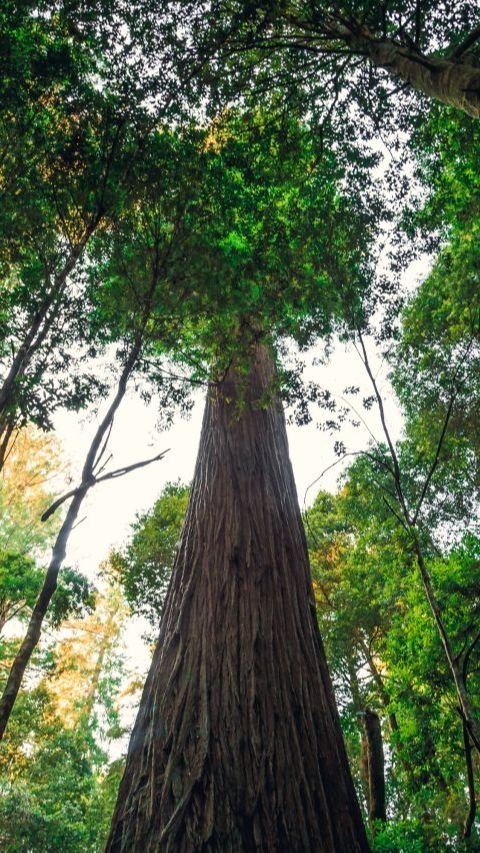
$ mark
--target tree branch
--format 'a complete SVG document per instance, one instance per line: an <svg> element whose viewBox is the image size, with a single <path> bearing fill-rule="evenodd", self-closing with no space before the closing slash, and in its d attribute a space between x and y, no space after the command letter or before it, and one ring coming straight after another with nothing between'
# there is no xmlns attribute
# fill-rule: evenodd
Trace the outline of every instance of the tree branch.
<svg viewBox="0 0 480 853"><path fill-rule="evenodd" d="M480 38L480 27L477 27L467 36L465 40L455 47L450 54L448 58L452 60L457 60L462 57L464 53L468 51L470 47L472 47Z"/></svg>
<svg viewBox="0 0 480 853"><path fill-rule="evenodd" d="M85 488L85 486L92 487L96 484L120 477L133 471L151 464L163 458L170 450L167 449L154 457L116 469L101 476L97 477L93 476L86 483L85 481L80 485L66 493L52 503L50 507L45 511L41 517L41 521L44 522L55 513L58 508L67 500L71 497L73 497Z"/></svg>

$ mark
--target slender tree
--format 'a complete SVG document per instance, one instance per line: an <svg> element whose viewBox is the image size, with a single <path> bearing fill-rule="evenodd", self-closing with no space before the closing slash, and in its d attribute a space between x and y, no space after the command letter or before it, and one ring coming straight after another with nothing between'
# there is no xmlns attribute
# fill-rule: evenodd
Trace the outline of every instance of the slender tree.
<svg viewBox="0 0 480 853"><path fill-rule="evenodd" d="M185 287L178 287L179 265L183 263L185 233L182 224L188 213L187 201L192 191L187 179L193 176L185 172L186 186L181 190L176 176L181 164L175 159L169 172L165 161L156 163L156 177L163 187L164 199L152 172L148 172L149 179L147 195L152 193L155 197L150 208L147 203L132 212L118 227L113 243L136 223L137 231L127 248L128 264L123 254L118 260L123 273L109 282L96 321L104 324L108 333L121 343L121 367L115 392L94 434L84 462L79 484L53 503L41 516L45 521L67 500L71 501L55 540L45 578L29 620L26 633L14 659L0 703L0 739L3 734L20 688L28 662L39 640L42 624L55 591L70 535L86 496L97 483L118 477L163 457L163 452L147 460L104 473L109 460L106 455L109 438L117 412L126 394L129 381L134 373L142 371L142 360L150 354L155 362L155 348L159 340L166 348L178 333L179 310L187 295ZM156 137L163 150L171 154L171 144L179 144L176 137L160 131ZM112 235L107 234L106 239L113 256ZM106 252L103 242L98 251L101 259ZM137 282L129 276L132 269L138 274ZM188 146L183 150L186 158L192 151ZM175 284L167 289L166 284L173 279ZM172 182L175 196L170 198ZM97 271L102 267L99 259Z"/></svg>

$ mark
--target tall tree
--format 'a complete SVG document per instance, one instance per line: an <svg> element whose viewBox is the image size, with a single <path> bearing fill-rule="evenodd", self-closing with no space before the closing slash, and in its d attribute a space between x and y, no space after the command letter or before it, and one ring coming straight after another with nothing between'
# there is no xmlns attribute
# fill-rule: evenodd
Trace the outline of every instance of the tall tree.
<svg viewBox="0 0 480 853"><path fill-rule="evenodd" d="M342 478L342 488L336 496L321 492L305 516L320 626L338 700L349 755L357 780L361 774L365 753L361 745L365 710L375 711L382 720L382 734L386 744L386 795L390 820L409 822L405 827L429 849L445 840L446 828L460 839L468 807L468 783L461 722L454 708L454 690L407 539L385 502L390 502L388 472L365 455L354 462ZM469 535L459 545L429 552L428 563L449 633L458 651L474 642L478 604L477 539ZM476 672L477 650L471 648L469 666L472 698L477 697ZM401 458L404 477L414 461L405 447ZM385 839L401 830L393 826L383 832Z"/></svg>
<svg viewBox="0 0 480 853"><path fill-rule="evenodd" d="M274 380L273 361L267 347L259 343L253 348L247 381L234 366L209 391L197 463L186 521L162 620L160 636L132 738L107 850L247 850L368 850L368 846L343 747L333 695L316 622L305 540L289 461L284 416L277 398L261 405ZM286 779L293 773L295 785Z"/></svg>
<svg viewBox="0 0 480 853"><path fill-rule="evenodd" d="M201 310L188 317L176 348L178 361L194 362L194 375L211 374L198 459L182 537L163 613L159 641L141 703L115 813L108 849L185 850L214 849L367 850L368 846L342 742L334 700L316 623L305 542L288 455L284 417L279 397L281 381L275 370L271 343L292 334L303 344L327 333L348 304L357 304L368 283L368 271L358 254L357 238L369 239L359 224L364 214L339 191L337 165L332 153L316 157L316 142L308 127L284 116L280 124L257 110L251 116L230 112L214 125L204 147L208 168L204 194L198 204L199 228L193 259ZM298 784L293 788L284 780L294 767Z"/></svg>

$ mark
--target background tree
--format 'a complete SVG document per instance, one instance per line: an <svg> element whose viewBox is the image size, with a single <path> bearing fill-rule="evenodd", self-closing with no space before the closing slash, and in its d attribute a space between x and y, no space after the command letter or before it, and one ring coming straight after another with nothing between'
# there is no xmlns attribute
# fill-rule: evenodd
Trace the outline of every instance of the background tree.
<svg viewBox="0 0 480 853"><path fill-rule="evenodd" d="M408 542L386 505L388 482L384 482L385 475L369 458L361 458L347 470L338 496L320 493L306 517L320 628L325 639L327 659L332 672L351 761L361 788L363 713L372 708L382 719L382 732L386 741L388 814L395 824L406 820L404 831L411 834L430 849L443 849L452 833L461 836L469 807L468 785L461 724L456 713L451 681L445 669L441 644L433 626ZM469 538L441 555L433 552L428 563L451 637L459 647L475 638L477 600L477 540ZM380 838L399 837L400 825L380 832ZM473 697L477 688L471 684Z"/></svg>
<svg viewBox="0 0 480 853"><path fill-rule="evenodd" d="M112 785L118 784L119 762L109 756L122 731L119 719L120 690L124 682L122 647L126 615L126 609L118 590L110 588L97 597L97 609L82 621L63 622L60 631L49 644L49 651L39 663L36 683L30 684L17 703L7 734L1 744L2 766L0 777L1 805L1 842L6 849L20 851L31 848L45 853L60 848L71 852L102 851L111 813Z"/></svg>
<svg viewBox="0 0 480 853"><path fill-rule="evenodd" d="M146 617L155 640L176 553L178 548L189 494L189 488L179 483L167 483L151 510L138 516L132 527L132 538L121 551L115 551L110 555L109 562L115 578L121 585L128 603L133 614Z"/></svg>

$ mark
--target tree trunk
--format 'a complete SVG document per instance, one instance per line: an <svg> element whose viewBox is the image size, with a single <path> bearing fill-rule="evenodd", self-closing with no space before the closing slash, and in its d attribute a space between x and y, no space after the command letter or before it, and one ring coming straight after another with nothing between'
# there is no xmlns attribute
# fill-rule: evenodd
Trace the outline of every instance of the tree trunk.
<svg viewBox="0 0 480 853"><path fill-rule="evenodd" d="M464 112L476 119L480 118L480 69L469 64L446 58L423 56L414 50L387 40L376 40L371 37L351 40L353 47L366 54L375 66L385 69L400 80L408 84L415 90Z"/></svg>
<svg viewBox="0 0 480 853"><path fill-rule="evenodd" d="M378 714L366 708L363 717L362 756L367 790L368 810L369 821L380 820L386 822L385 787L384 756L380 720Z"/></svg>
<svg viewBox="0 0 480 853"><path fill-rule="evenodd" d="M305 539L289 457L284 416L278 399L262 405L274 376L273 361L265 347L256 346L247 383L233 367L219 384L212 384L207 401L196 468L186 520L161 623L160 635L135 726L107 847L108 853L164 851L233 853L237 851L338 851L368 851L368 845L347 761L317 623Z"/></svg>
<svg viewBox="0 0 480 853"><path fill-rule="evenodd" d="M42 626L49 604L57 586L58 575L65 556L68 539L84 497L89 488L86 487L77 493L69 507L66 517L57 536L52 552L52 557L45 576L45 580L34 607L30 618L25 636L13 661L3 693L0 700L0 740L2 739L17 697L23 678L26 669L32 654L39 640Z"/></svg>
<svg viewBox="0 0 480 853"><path fill-rule="evenodd" d="M469 805L468 812L465 819L463 829L463 838L467 839L471 837L471 833L475 822L476 811L475 779L472 758L472 746L468 729L464 720L463 723L463 731L464 747L467 776Z"/></svg>

